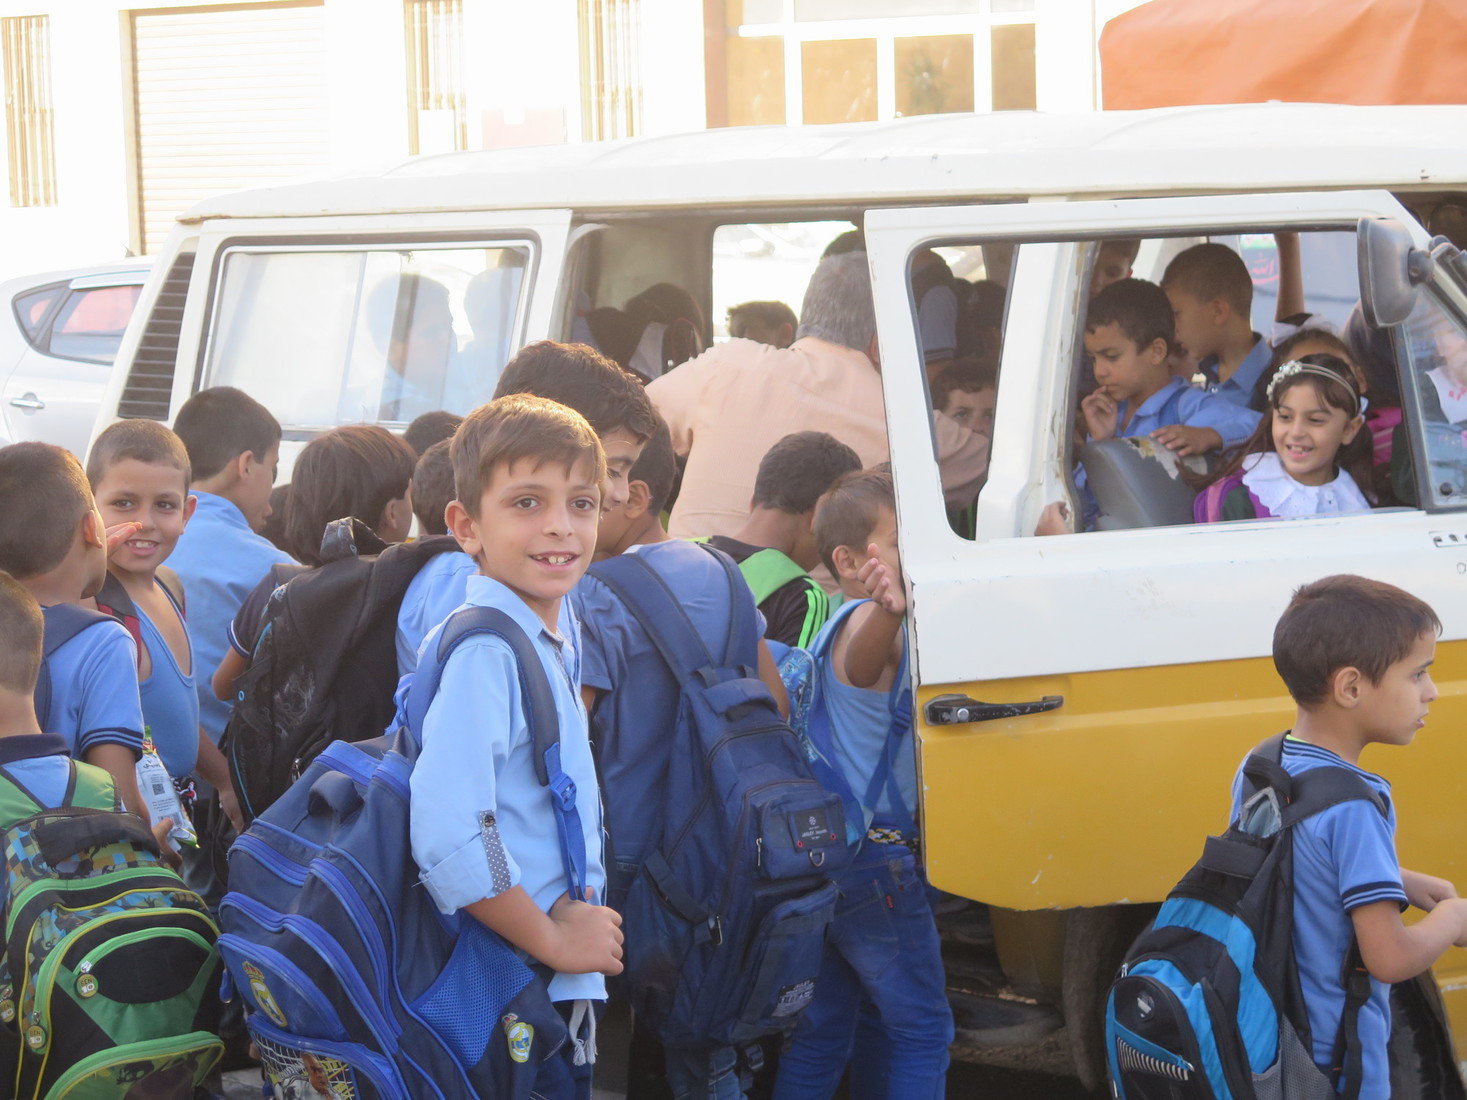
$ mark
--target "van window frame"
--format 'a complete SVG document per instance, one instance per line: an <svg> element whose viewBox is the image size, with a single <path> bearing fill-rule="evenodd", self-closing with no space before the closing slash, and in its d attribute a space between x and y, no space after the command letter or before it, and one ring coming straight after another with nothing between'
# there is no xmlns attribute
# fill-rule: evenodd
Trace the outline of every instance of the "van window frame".
<svg viewBox="0 0 1467 1100"><path fill-rule="evenodd" d="M203 338L197 342L191 392L196 393L204 387L211 353L219 334L218 324L223 276L228 257L237 254L271 255L317 253L351 253L405 251L446 251L479 248L523 248L527 255L509 344L514 348L523 347L531 304L543 259L543 241L540 233L527 227L505 227L499 230L409 234L332 234L310 235L230 236L219 239L212 248ZM282 425L284 439L306 441L339 425ZM398 421L373 421L389 428Z"/></svg>

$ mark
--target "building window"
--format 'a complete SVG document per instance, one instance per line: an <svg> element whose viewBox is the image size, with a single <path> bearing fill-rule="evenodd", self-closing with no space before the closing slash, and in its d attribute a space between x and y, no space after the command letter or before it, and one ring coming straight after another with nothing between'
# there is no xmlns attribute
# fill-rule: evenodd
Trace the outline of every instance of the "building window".
<svg viewBox="0 0 1467 1100"><path fill-rule="evenodd" d="M705 0L711 34L706 59L709 126L781 123L795 124L890 119L909 115L1036 108L1036 0Z"/></svg>
<svg viewBox="0 0 1467 1100"><path fill-rule="evenodd" d="M54 127L49 68L48 16L0 17L0 48L4 62L5 100L11 206L54 206L57 201L55 171Z"/></svg>
<svg viewBox="0 0 1467 1100"><path fill-rule="evenodd" d="M640 72L640 0L578 0L580 37L582 114L583 139L593 141L633 136L641 131L643 106Z"/></svg>
<svg viewBox="0 0 1467 1100"><path fill-rule="evenodd" d="M409 152L414 155L467 150L467 117L463 54L463 23L462 0L405 0L408 94Z"/></svg>

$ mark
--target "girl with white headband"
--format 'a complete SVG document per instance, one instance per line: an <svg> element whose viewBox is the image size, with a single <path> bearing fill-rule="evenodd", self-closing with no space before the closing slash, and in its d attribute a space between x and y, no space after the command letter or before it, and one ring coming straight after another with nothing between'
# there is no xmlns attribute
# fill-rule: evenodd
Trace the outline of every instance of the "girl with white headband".
<svg viewBox="0 0 1467 1100"><path fill-rule="evenodd" d="M1193 515L1200 522L1278 517L1287 518L1366 511L1370 508L1371 449L1368 434L1362 432L1364 409L1356 378L1349 364L1333 354L1317 353L1287 362L1279 368L1267 387L1267 407L1252 439L1219 470L1196 498Z"/></svg>

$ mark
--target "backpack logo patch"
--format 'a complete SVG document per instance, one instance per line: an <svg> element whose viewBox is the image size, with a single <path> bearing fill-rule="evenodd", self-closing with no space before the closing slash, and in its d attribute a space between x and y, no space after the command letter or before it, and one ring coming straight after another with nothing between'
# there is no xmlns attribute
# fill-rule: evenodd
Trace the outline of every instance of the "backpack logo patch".
<svg viewBox="0 0 1467 1100"><path fill-rule="evenodd" d="M510 1058L515 1062L522 1064L529 1060L534 1038L534 1027L529 1023L519 1020L515 1014L508 1014L502 1021L506 1034Z"/></svg>
<svg viewBox="0 0 1467 1100"><path fill-rule="evenodd" d="M258 1008L274 1023L281 1028L289 1028L289 1022L266 985L262 972L252 963L247 961L242 966Z"/></svg>
<svg viewBox="0 0 1467 1100"><path fill-rule="evenodd" d="M803 980L780 990L777 1004L772 1015L777 1018L784 1018L796 1015L803 1011L812 1000L815 989L815 980Z"/></svg>

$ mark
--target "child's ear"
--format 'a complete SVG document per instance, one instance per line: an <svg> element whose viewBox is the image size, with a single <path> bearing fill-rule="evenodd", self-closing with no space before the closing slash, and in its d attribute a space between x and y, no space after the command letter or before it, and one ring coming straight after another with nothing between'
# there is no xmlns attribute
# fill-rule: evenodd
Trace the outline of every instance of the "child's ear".
<svg viewBox="0 0 1467 1100"><path fill-rule="evenodd" d="M254 452L247 450L240 453L229 465L233 475L233 479L237 482L243 482L247 480L253 467L257 462Z"/></svg>
<svg viewBox="0 0 1467 1100"><path fill-rule="evenodd" d="M852 579L857 575L860 565L864 558L858 558L857 554L850 547L842 545L835 548L831 555L837 573L841 578Z"/></svg>
<svg viewBox="0 0 1467 1100"><path fill-rule="evenodd" d="M624 512L628 519L639 519L648 512L651 502L650 491L646 482L639 480L630 480L628 487L628 497L623 507Z"/></svg>
<svg viewBox="0 0 1467 1100"><path fill-rule="evenodd" d="M188 495L183 508L183 519L185 527L192 517L196 509L197 504L197 500L196 496Z"/></svg>
<svg viewBox="0 0 1467 1100"><path fill-rule="evenodd" d="M1342 445L1347 445L1351 443L1358 434L1364 423L1364 419L1363 415L1357 415L1345 427L1342 437Z"/></svg>
<svg viewBox="0 0 1467 1100"><path fill-rule="evenodd" d="M1165 365L1170 353L1170 348L1165 338L1157 336L1145 350L1145 357L1155 366Z"/></svg>
<svg viewBox="0 0 1467 1100"><path fill-rule="evenodd" d="M1218 327L1225 325L1234 314L1233 306L1224 298L1220 297L1212 300L1208 303L1209 314L1213 324Z"/></svg>
<svg viewBox="0 0 1467 1100"><path fill-rule="evenodd" d="M482 547L478 534L476 522L459 500L453 499L445 508L445 522L450 534L452 534L464 552L476 558Z"/></svg>
<svg viewBox="0 0 1467 1100"><path fill-rule="evenodd" d="M1336 705L1346 709L1353 709L1360 704L1365 677L1359 669L1352 666L1345 666L1332 673L1330 677L1331 696Z"/></svg>
<svg viewBox="0 0 1467 1100"><path fill-rule="evenodd" d="M84 544L93 547L106 549L107 541L105 522L98 511L94 507L83 516L80 531Z"/></svg>

